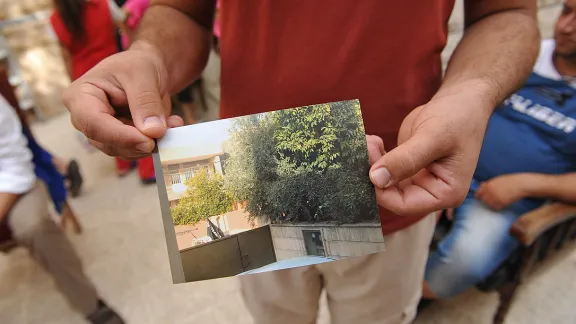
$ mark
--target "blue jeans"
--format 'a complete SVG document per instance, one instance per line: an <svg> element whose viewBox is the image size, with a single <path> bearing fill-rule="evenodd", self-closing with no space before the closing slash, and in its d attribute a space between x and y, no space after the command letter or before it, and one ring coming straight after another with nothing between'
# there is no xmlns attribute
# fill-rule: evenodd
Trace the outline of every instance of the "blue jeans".
<svg viewBox="0 0 576 324"><path fill-rule="evenodd" d="M425 279L431 291L439 298L446 298L454 296L476 285L496 270L511 254L520 245L509 233L510 227L520 215L516 212L509 210L494 211L473 197L469 195L461 206L455 210L454 216L453 227L447 235L440 243L437 251L430 255L426 266Z"/></svg>

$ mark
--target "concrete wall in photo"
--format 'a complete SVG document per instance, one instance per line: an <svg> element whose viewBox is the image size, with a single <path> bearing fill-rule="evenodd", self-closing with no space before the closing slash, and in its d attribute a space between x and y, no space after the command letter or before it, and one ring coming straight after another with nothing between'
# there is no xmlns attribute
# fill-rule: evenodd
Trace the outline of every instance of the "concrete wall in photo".
<svg viewBox="0 0 576 324"><path fill-rule="evenodd" d="M222 239L180 251L180 255L185 278L185 282L188 282L234 276L240 273L267 265L276 261L276 257L274 251L269 226L264 226L259 228L226 237Z"/></svg>
<svg viewBox="0 0 576 324"><path fill-rule="evenodd" d="M323 223L317 224L277 224L271 225L271 233L278 261L300 256L312 255L315 251L312 254L309 247L307 251L306 233L320 233L323 247L324 256L336 258L354 257L385 250L384 240L379 223L369 223L338 225Z"/></svg>

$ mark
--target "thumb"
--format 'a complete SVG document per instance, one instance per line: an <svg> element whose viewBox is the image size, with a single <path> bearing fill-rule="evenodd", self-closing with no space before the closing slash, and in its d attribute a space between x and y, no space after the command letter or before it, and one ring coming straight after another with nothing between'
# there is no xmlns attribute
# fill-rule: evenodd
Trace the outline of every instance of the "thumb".
<svg viewBox="0 0 576 324"><path fill-rule="evenodd" d="M413 136L407 141L401 144L383 156L371 167L370 174L370 178L374 185L379 188L386 188L398 183L414 175L434 161L442 157L444 150L439 144L442 141L437 141L434 137L429 134L424 134L419 136Z"/></svg>
<svg viewBox="0 0 576 324"><path fill-rule="evenodd" d="M165 107L166 102L160 92L158 81L153 77L142 76L136 80L131 80L124 85L129 107L135 127L146 136L153 138L157 138L161 137L165 134L167 127L167 118L165 112Z"/></svg>

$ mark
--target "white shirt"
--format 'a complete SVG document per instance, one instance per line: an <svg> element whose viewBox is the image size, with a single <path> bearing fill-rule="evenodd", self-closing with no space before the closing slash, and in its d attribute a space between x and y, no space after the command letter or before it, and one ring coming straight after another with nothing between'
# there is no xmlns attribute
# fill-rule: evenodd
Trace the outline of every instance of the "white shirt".
<svg viewBox="0 0 576 324"><path fill-rule="evenodd" d="M554 39L546 39L541 42L540 52L537 60L533 69L533 72L545 78L553 80L563 80L571 84L571 86L576 88L576 80L571 77L563 77L556 69L553 62L553 57L555 49L555 43Z"/></svg>
<svg viewBox="0 0 576 324"><path fill-rule="evenodd" d="M19 194L27 193L35 184L36 178L32 161L32 154L27 145L27 140L22 132L21 123L15 111L5 99L4 97L0 95L0 192Z"/></svg>

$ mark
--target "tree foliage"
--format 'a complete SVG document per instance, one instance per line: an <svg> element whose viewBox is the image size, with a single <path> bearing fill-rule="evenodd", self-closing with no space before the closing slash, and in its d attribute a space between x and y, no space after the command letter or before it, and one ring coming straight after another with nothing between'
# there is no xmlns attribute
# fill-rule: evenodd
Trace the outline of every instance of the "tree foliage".
<svg viewBox="0 0 576 324"><path fill-rule="evenodd" d="M233 210L233 197L224 187L224 179L220 174L213 172L208 172L208 169L203 168L198 171L189 179L184 183L187 187L187 191L179 201L177 206L171 209L172 213L173 221L175 225L193 225L206 218L223 214Z"/></svg>
<svg viewBox="0 0 576 324"><path fill-rule="evenodd" d="M230 156L226 163L226 173L225 186L238 201L246 201L247 205L246 209L253 217L260 216L270 217L273 222L324 221L336 221L342 223L348 223L377 218L373 188L368 178L368 168L367 149L358 101L347 101L328 104L301 107L297 109L285 110L240 119L234 124L230 145Z"/></svg>

